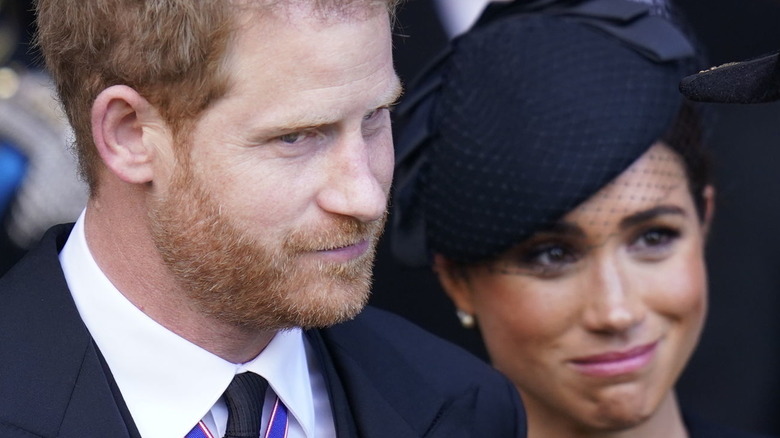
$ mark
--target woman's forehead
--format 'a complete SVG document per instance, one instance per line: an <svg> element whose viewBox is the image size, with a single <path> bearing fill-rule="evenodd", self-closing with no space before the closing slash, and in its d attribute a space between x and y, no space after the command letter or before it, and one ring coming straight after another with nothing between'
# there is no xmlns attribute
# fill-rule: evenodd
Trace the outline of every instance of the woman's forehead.
<svg viewBox="0 0 780 438"><path fill-rule="evenodd" d="M656 143L635 162L615 179L569 213L564 218L565 222L576 224L584 229L607 230L614 229L626 218L665 204L679 204L691 197L688 187L684 164L680 156L662 143Z"/></svg>

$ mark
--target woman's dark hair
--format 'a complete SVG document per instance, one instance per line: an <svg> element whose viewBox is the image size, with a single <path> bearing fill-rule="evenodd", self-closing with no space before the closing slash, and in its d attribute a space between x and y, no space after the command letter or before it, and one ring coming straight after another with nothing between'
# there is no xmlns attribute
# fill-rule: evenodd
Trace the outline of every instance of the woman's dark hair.
<svg viewBox="0 0 780 438"><path fill-rule="evenodd" d="M705 115L697 104L689 101L684 101L676 118L662 139L670 148L680 155L683 160L689 189L694 201L695 206L700 219L704 219L705 207L704 188L713 183L712 164L710 155L705 147L705 134L704 121Z"/></svg>

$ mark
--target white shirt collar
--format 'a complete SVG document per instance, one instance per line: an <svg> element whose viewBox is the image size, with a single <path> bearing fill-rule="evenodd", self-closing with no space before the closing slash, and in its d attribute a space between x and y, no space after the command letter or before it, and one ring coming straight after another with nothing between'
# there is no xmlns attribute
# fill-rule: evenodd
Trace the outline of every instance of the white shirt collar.
<svg viewBox="0 0 780 438"><path fill-rule="evenodd" d="M209 352L166 329L137 308L121 294L100 269L88 249L84 231L84 213L83 211L59 257L66 280L81 316L109 366L130 412L142 436L146 438L161 438L182 437L213 408L236 373L249 370L264 376L307 436L313 436L315 417L304 340L300 328L278 333L259 356L246 364L233 364Z"/></svg>

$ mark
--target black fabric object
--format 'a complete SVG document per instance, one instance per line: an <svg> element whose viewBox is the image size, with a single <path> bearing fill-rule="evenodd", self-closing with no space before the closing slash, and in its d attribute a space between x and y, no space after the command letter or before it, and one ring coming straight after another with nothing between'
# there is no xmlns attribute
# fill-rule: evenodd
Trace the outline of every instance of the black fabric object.
<svg viewBox="0 0 780 438"><path fill-rule="evenodd" d="M136 436L130 432L95 345L80 317L70 294L57 257L59 251L64 245L72 225L56 227L54 233L49 235L46 246L51 257L41 257L41 251L33 251L26 256L36 261L30 276L14 275L12 270L0 280L0 309L4 313L0 319L0 361L3 365L0 371L0 438L15 438L43 437L50 438L103 437L130 438ZM34 360L14 363L22 350ZM53 323L53 329L44 333L34 327ZM23 312L18 306L29 299L33 305ZM19 294L7 293L17 285L21 286ZM38 275L43 272L55 272L56 276ZM32 282L21 287L24 276ZM25 264L20 262L15 268L25 270ZM44 342L34 341L37 336L43 336ZM19 327L19 333L13 334L13 327ZM45 293L58 290L66 293Z"/></svg>
<svg viewBox="0 0 780 438"><path fill-rule="evenodd" d="M326 347L319 330L310 329L303 332L307 337L318 364L322 367L321 370L322 374L325 378L325 383L333 417L336 435L338 437L359 437L354 415L350 406L349 398L344 388L344 385L335 366L334 360Z"/></svg>
<svg viewBox="0 0 780 438"><path fill-rule="evenodd" d="M718 103L740 103L747 104L772 102L780 99L780 64L778 60L780 53L774 53L746 61L723 64L684 78L681 82L679 87L682 94L694 101Z"/></svg>
<svg viewBox="0 0 780 438"><path fill-rule="evenodd" d="M459 262L471 263L490 259L556 221L617 177L668 131L684 103L677 86L681 78L697 70L698 61L692 45L681 31L669 32L675 24L651 13L648 6L617 0L551 1L531 2L531 10L522 1L491 8L473 29L454 40L448 51L416 81L396 114L409 120L398 137L391 247L397 260L416 267L428 263L433 252ZM626 3L624 10L602 7L602 3Z"/></svg>
<svg viewBox="0 0 780 438"><path fill-rule="evenodd" d="M108 384L119 411L125 423L130 438L142 438L132 418L132 416L122 396L119 388L102 353L93 339L92 345L96 352Z"/></svg>
<svg viewBox="0 0 780 438"><path fill-rule="evenodd" d="M224 394L228 410L228 417L225 438L259 438L260 432L263 406L268 383L266 379L256 373L247 372L235 375Z"/></svg>
<svg viewBox="0 0 780 438"><path fill-rule="evenodd" d="M484 362L452 345L441 345L439 338L432 336L395 315L369 307L352 321L323 329L319 331L349 400L359 437L382 438L414 437L427 438L527 437L526 416L513 383L495 385L474 384L474 379L481 381L506 378L491 367L490 374L497 373L493 378L480 371ZM361 370L356 372L355 364L360 364ZM506 409L509 403L515 409Z"/></svg>

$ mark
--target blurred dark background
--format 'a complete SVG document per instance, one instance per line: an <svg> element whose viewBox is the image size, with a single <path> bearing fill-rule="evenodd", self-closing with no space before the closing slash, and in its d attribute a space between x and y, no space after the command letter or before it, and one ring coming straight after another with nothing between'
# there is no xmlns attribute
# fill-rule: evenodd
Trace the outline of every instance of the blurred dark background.
<svg viewBox="0 0 780 438"><path fill-rule="evenodd" d="M717 191L716 215L708 249L710 280L710 310L702 340L678 386L678 393L684 406L713 421L759 432L780 434L780 251L780 104L734 105L711 105L715 115L710 146L715 164ZM780 0L681 0L678 4L698 35L712 65L754 57L780 49ZM455 316L453 307L440 289L434 276L426 270L400 267L393 261L386 237L380 245L372 304L399 313L430 331L459 344L486 359L478 333L461 328ZM395 41L396 68L406 85L447 40L431 0L407 0L399 13Z"/></svg>

